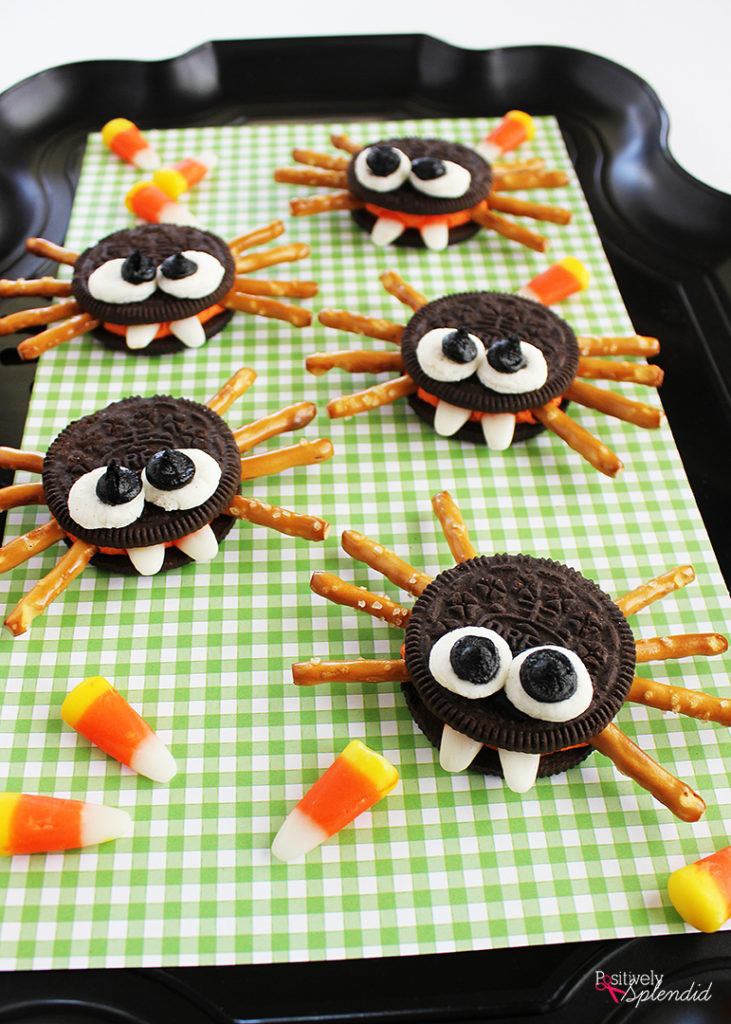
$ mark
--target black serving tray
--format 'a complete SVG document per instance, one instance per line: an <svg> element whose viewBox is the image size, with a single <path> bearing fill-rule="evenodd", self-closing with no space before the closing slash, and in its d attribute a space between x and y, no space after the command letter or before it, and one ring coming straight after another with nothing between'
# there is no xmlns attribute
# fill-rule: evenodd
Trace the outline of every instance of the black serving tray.
<svg viewBox="0 0 731 1024"><path fill-rule="evenodd" d="M38 276L55 268L24 252L25 237L36 235L64 241L87 134L121 113L148 128L274 120L498 116L515 107L557 118L636 332L661 337L665 380L660 397L727 585L731 582L729 443L731 439L731 197L697 182L673 161L667 147L668 119L651 87L629 70L590 53L558 47L527 46L483 51L465 51L423 35L210 42L178 57L160 62L92 61L50 69L20 83L0 96L0 276ZM227 1024L251 1022L489 1021L493 1024L620 1024L719 1024L731 1021L731 932L701 933L428 956L341 962L147 970L22 972L0 975L0 1024L93 1024L116 1021L134 1024ZM712 988L710 1001L619 1004L596 986L596 972L645 974L655 970L669 989ZM13 364L13 337L5 339L0 372L0 442L19 445L35 367Z"/></svg>

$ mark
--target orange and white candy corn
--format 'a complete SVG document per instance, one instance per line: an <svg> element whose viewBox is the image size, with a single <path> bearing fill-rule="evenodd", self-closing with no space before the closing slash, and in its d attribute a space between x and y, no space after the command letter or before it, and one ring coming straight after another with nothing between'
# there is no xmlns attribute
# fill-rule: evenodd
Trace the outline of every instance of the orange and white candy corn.
<svg viewBox="0 0 731 1024"><path fill-rule="evenodd" d="M682 918L698 930L709 933L717 931L731 916L731 845L718 851L696 862L678 869L671 874L668 880L668 893L673 905Z"/></svg>
<svg viewBox="0 0 731 1024"><path fill-rule="evenodd" d="M387 760L358 740L352 740L333 763L305 794L282 824L272 844L272 852L279 860L288 861L303 856L347 825L359 814L370 807L392 790L398 781L398 771Z"/></svg>
<svg viewBox="0 0 731 1024"><path fill-rule="evenodd" d="M535 132L535 125L530 115L522 111L516 110L510 110L503 118L499 125L480 141L476 148L478 153L489 162L496 160L505 153L516 148L524 142L531 139Z"/></svg>
<svg viewBox="0 0 731 1024"><path fill-rule="evenodd" d="M144 171L152 171L160 166L160 157L135 124L126 118L115 118L106 123L101 129L102 141L108 148L123 160Z"/></svg>
<svg viewBox="0 0 731 1024"><path fill-rule="evenodd" d="M200 181L208 174L215 164L215 155L195 158L186 158L168 167L163 167L156 170L153 176L153 181L165 194L174 199L188 190Z"/></svg>
<svg viewBox="0 0 731 1024"><path fill-rule="evenodd" d="M66 696L61 709L61 717L70 726L116 760L154 781L167 783L175 774L177 769L175 761L168 749L145 721L107 680L100 676L94 676L83 681Z"/></svg>
<svg viewBox="0 0 731 1024"><path fill-rule="evenodd" d="M131 825L130 815L121 809L87 803L76 800L37 795L5 792L0 794L0 854L8 855L50 852L94 845L122 837L129 832Z"/></svg>
<svg viewBox="0 0 731 1024"><path fill-rule="evenodd" d="M152 181L141 181L132 186L125 198L125 204L130 211L142 220L152 223L165 223L194 226L198 226L198 221L185 205L177 202L168 195L156 184Z"/></svg>
<svg viewBox="0 0 731 1024"><path fill-rule="evenodd" d="M560 301L575 293L587 289L590 279L590 275L588 270L582 262L573 257L566 257L535 277L525 286L516 293L520 296L548 306Z"/></svg>

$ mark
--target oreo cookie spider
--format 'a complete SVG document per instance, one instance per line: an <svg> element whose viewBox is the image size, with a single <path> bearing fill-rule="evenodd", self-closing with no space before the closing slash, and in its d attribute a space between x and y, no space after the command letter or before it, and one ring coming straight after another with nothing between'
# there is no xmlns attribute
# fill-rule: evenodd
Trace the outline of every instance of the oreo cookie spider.
<svg viewBox="0 0 731 1024"><path fill-rule="evenodd" d="M621 459L563 412L568 400L644 427L659 427L662 411L594 386L576 378L602 378L659 386L664 373L658 366L597 358L602 355L650 355L660 351L657 340L634 335L628 338L577 338L570 326L546 306L587 286L589 276L580 262L569 257L540 274L515 295L484 291L450 295L429 302L392 271L380 276L386 290L415 311L405 326L386 320L357 315L340 310L321 310L318 320L327 326L398 344L399 352L349 351L315 353L306 360L307 369L316 375L337 367L353 373L403 371L401 376L356 393L332 400L326 408L331 418L348 417L406 397L416 412L442 436L482 443L501 451L548 428L603 473L614 477L622 468Z"/></svg>
<svg viewBox="0 0 731 1024"><path fill-rule="evenodd" d="M32 620L48 606L90 562L112 572L151 575L195 561L210 561L237 518L309 540L324 540L330 528L323 519L284 510L238 493L241 482L329 459L334 451L329 440L320 439L241 458L255 445L281 433L303 427L313 419L317 409L310 401L292 405L232 431L220 415L251 386L257 374L245 367L205 404L170 396L130 397L71 423L56 437L45 455L0 447L0 468L42 473L41 484L16 484L0 490L0 510L27 505L48 505L51 520L0 548L0 572L9 570L62 539L71 547L57 565L19 603L4 622L15 635L25 632Z"/></svg>
<svg viewBox="0 0 731 1024"><path fill-rule="evenodd" d="M274 179L281 183L331 186L340 191L291 200L290 210L294 217L334 210L349 210L358 225L369 232L373 242L380 246L391 244L440 250L467 239L484 227L542 253L549 246L546 238L500 215L504 212L562 225L571 222L570 210L504 196L504 191L537 187L556 187L568 184L565 172L544 170L542 160L533 159L509 164L490 162L532 137L535 125L527 113L510 110L501 123L475 148L434 138L392 137L362 147L343 135L330 136L335 147L348 151L350 157L336 157L299 149L292 151L294 160L311 166L275 169Z"/></svg>
<svg viewBox="0 0 731 1024"><path fill-rule="evenodd" d="M62 301L0 317L0 335L48 324L55 325L20 343L16 349L21 359L32 359L50 349L89 331L108 347L138 355L161 355L199 347L225 326L236 311L284 320L298 327L310 324L310 312L298 306L282 302L272 296L308 297L316 294L317 284L305 281L256 281L244 276L253 270L306 257L310 247L300 243L245 255L245 250L276 238L285 228L279 220L227 243L213 233L194 227L175 224L146 224L114 232L79 255L43 239L29 239L26 244L28 251L74 267L70 283L47 277L32 280L0 281L0 296L58 296Z"/></svg>
<svg viewBox="0 0 731 1024"><path fill-rule="evenodd" d="M312 575L312 591L332 601L367 613L406 631L401 659L326 663L318 659L293 665L294 682L306 686L327 681L400 682L408 706L419 728L440 752L441 767L453 773L466 769L503 777L508 788L521 794L532 788L537 778L561 772L580 763L596 749L610 758L622 773L631 777L685 821L696 821L706 808L702 798L645 754L612 723L626 700L727 725L731 724L731 701L633 676L636 662L725 652L729 644L717 633L634 640L626 617L695 578L691 566L678 567L613 601L595 584L564 564L524 555L477 556L463 520L450 495L443 491L431 501L457 564L433 579L406 563L388 549L351 530L342 534L343 549L418 599L411 610L323 571Z"/></svg>

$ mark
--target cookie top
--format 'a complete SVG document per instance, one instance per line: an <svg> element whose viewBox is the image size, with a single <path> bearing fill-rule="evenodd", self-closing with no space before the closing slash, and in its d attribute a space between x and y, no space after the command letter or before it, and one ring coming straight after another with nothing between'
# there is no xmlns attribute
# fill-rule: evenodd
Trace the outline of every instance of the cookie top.
<svg viewBox="0 0 731 1024"><path fill-rule="evenodd" d="M174 541L199 529L225 510L238 490L241 478L240 455L233 434L224 421L208 407L183 398L160 395L148 398L130 397L69 424L53 442L44 458L42 477L45 497L52 514L68 534L101 547L124 549Z"/></svg>
<svg viewBox="0 0 731 1024"><path fill-rule="evenodd" d="M450 404L482 413L514 413L538 407L562 394L575 378L579 360L578 344L572 328L549 308L519 296L493 292L470 292L449 295L428 303L416 311L403 330L401 349L405 369L420 388Z"/></svg>
<svg viewBox="0 0 731 1024"><path fill-rule="evenodd" d="M636 642L621 611L597 585L569 567L546 559L501 554L467 560L437 576L416 601L406 630L405 659L410 679L422 703L439 721L476 740L496 748L541 754L589 742L613 719L626 699L633 679ZM495 668L494 684L486 683L490 671Z"/></svg>
<svg viewBox="0 0 731 1024"><path fill-rule="evenodd" d="M168 224L144 224L137 227L114 232L84 251L75 262L71 289L82 310L101 321L125 326L169 322L195 315L219 301L232 287L235 270L235 261L226 243L216 235L193 227Z"/></svg>
<svg viewBox="0 0 731 1024"><path fill-rule="evenodd" d="M348 189L361 200L390 210L417 215L439 215L472 208L487 197L492 181L492 168L478 153L466 146L437 139L410 137L396 137L378 141L364 148L352 158L347 170Z"/></svg>

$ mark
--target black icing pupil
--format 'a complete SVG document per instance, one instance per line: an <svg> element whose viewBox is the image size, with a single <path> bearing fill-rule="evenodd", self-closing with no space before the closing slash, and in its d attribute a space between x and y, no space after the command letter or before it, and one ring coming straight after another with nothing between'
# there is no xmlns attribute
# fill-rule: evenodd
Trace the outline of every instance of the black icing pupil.
<svg viewBox="0 0 731 1024"><path fill-rule="evenodd" d="M459 637L450 651L450 662L453 669L459 678L470 682L476 685L487 684L493 679L499 668L500 659L495 646L489 638L482 636L467 636Z"/></svg>
<svg viewBox="0 0 731 1024"><path fill-rule="evenodd" d="M412 161L411 168L414 174L421 180L432 180L440 177L446 175L446 168L444 162L438 158L430 157L421 157Z"/></svg>
<svg viewBox="0 0 731 1024"><path fill-rule="evenodd" d="M519 338L500 338L491 343L487 351L487 359L490 365L499 372L508 373L514 373L526 366L527 362L522 352Z"/></svg>
<svg viewBox="0 0 731 1024"><path fill-rule="evenodd" d="M179 280L193 275L198 268L196 263L186 257L181 253L177 253L165 259L161 265L161 271L164 276L171 280Z"/></svg>
<svg viewBox="0 0 731 1024"><path fill-rule="evenodd" d="M135 250L124 261L121 268L121 275L124 280L132 284L138 284L148 282L154 279L156 274L156 267L152 260L147 256L142 254L139 250Z"/></svg>
<svg viewBox="0 0 731 1024"><path fill-rule="evenodd" d="M148 480L152 485L160 490L176 490L191 481L195 473L195 466L192 460L182 452L170 449L165 449L155 454L149 461L146 468L146 475Z"/></svg>
<svg viewBox="0 0 731 1024"><path fill-rule="evenodd" d="M529 696L542 703L554 703L566 700L576 692L578 683L575 669L568 658L557 650L539 650L526 657L520 668L520 680L524 690Z"/></svg>
<svg viewBox="0 0 731 1024"><path fill-rule="evenodd" d="M97 480L96 493L100 501L107 505L119 505L127 503L133 499L140 493L142 486L140 475L134 471L120 465L118 460L112 459L103 475Z"/></svg>
<svg viewBox="0 0 731 1024"><path fill-rule="evenodd" d="M400 165L400 158L398 152L394 148L387 146L377 146L371 148L366 157L366 164L372 173L379 177L385 177L397 170Z"/></svg>
<svg viewBox="0 0 731 1024"><path fill-rule="evenodd" d="M468 363L475 359L478 353L477 346L464 327L460 327L445 336L442 341L442 350L446 358L455 363L462 364Z"/></svg>

